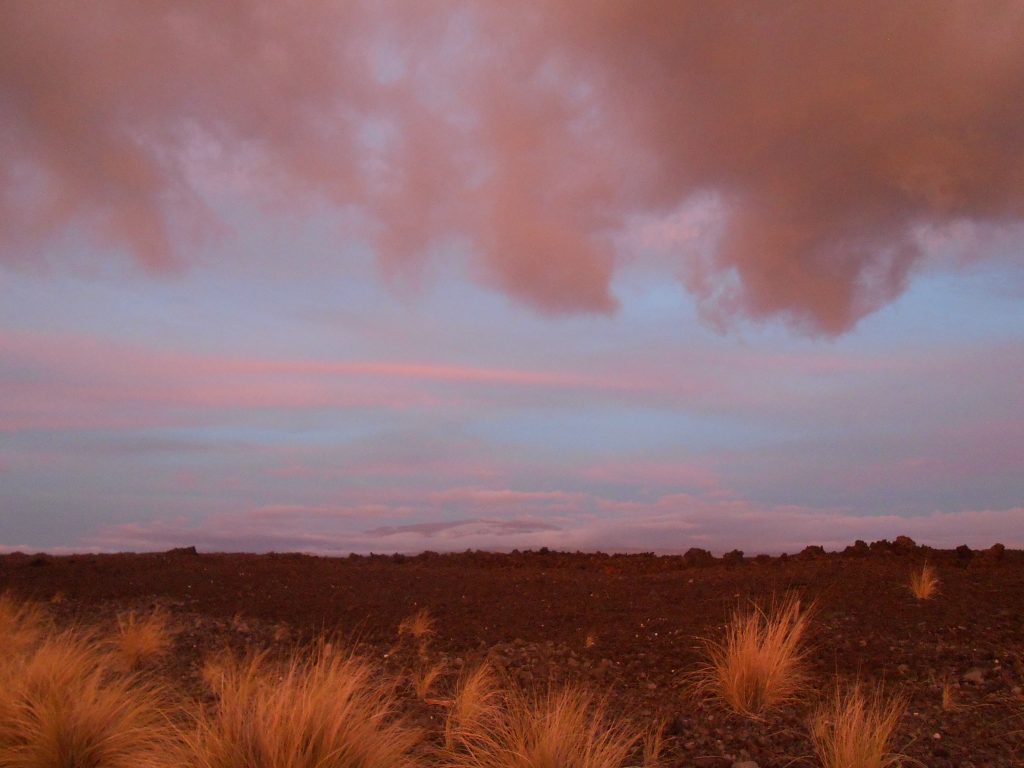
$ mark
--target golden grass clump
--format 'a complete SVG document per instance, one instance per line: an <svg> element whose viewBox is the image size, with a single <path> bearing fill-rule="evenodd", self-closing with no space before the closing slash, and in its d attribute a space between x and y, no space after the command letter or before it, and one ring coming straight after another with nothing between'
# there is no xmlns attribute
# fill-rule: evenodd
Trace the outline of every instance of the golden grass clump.
<svg viewBox="0 0 1024 768"><path fill-rule="evenodd" d="M159 659L169 652L172 642L169 618L164 611L157 609L141 616L132 611L119 616L117 633L114 639L114 647L122 663L131 670L142 665Z"/></svg>
<svg viewBox="0 0 1024 768"><path fill-rule="evenodd" d="M0 670L0 765L4 768L168 768L182 764L182 741L170 721L164 689L113 673L108 656L97 651L97 638L88 634L61 633L42 640L32 651L4 664Z"/></svg>
<svg viewBox="0 0 1024 768"><path fill-rule="evenodd" d="M834 696L820 707L812 718L810 731L814 749L822 768L884 768L901 764L903 757L890 751L892 738L906 707L906 699L900 695L887 697L880 687L866 693L858 682L846 688L837 687Z"/></svg>
<svg viewBox="0 0 1024 768"><path fill-rule="evenodd" d="M327 654L314 650L308 657L296 656L283 664L273 664L264 653L242 659L222 657L207 670L208 680L217 695L217 706L200 711L192 745L194 753L193 764L199 768L404 768L412 763L411 752L421 738L419 732L396 717L393 690L376 678L367 664L352 656L338 653Z"/></svg>
<svg viewBox="0 0 1024 768"><path fill-rule="evenodd" d="M931 564L925 563L920 570L911 572L909 586L910 590L915 597L920 600L927 600L932 598L938 593L938 589L940 582L935 569Z"/></svg>
<svg viewBox="0 0 1024 768"><path fill-rule="evenodd" d="M459 734L471 733L481 728L484 721L493 718L496 710L501 704L502 697L494 670L491 666L485 663L476 667L463 677L454 695L445 724L445 744L448 751L453 749Z"/></svg>
<svg viewBox="0 0 1024 768"><path fill-rule="evenodd" d="M408 634L416 640L421 642L435 633L435 622L428 609L422 608L415 613L401 621L398 628L398 632L400 636Z"/></svg>
<svg viewBox="0 0 1024 768"><path fill-rule="evenodd" d="M37 604L19 600L4 592L0 597L0 647L5 658L25 652L40 640L43 634L47 617L43 608Z"/></svg>
<svg viewBox="0 0 1024 768"><path fill-rule="evenodd" d="M697 694L715 696L736 713L757 719L773 708L795 700L807 687L805 638L809 624L809 611L801 611L800 599L791 595L766 609L756 604L746 611L737 609L726 628L722 642L705 641L708 660L691 677L692 687Z"/></svg>
<svg viewBox="0 0 1024 768"><path fill-rule="evenodd" d="M429 703L437 703L437 701L429 697L430 692L444 672L446 667L442 662L431 666L425 666L418 671L414 671L411 675L411 682L417 697Z"/></svg>
<svg viewBox="0 0 1024 768"><path fill-rule="evenodd" d="M457 693L446 726L446 743L442 753L442 765L452 768L622 768L644 735L629 724L610 720L599 702L581 688L569 687L534 696L519 690L499 690L494 684L493 674L485 667L471 674Z"/></svg>

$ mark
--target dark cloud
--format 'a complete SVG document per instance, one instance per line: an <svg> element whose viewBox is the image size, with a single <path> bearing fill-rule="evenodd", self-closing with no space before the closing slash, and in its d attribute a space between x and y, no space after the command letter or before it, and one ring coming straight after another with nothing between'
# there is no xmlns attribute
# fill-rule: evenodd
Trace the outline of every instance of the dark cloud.
<svg viewBox="0 0 1024 768"><path fill-rule="evenodd" d="M778 6L725 2L563 2L488 6L261 2L144 3L103 0L93 3L9 3L0 8L0 240L4 260L34 260L45 239L75 224L106 244L125 247L145 266L157 272L178 269L193 238L218 226L200 188L214 176L234 171L240 190L274 206L299 207L318 199L368 212L367 231L386 271L403 270L436 244L460 237L470 243L476 277L546 311L612 311L616 304L608 287L616 265L612 236L635 214L664 215L698 195L717 198L728 219L712 251L675 253L680 272L711 315L784 318L810 332L838 334L903 291L923 257L918 232L966 221L996 226L1021 220L1024 206L1024 5L1018 2L796 2Z"/></svg>

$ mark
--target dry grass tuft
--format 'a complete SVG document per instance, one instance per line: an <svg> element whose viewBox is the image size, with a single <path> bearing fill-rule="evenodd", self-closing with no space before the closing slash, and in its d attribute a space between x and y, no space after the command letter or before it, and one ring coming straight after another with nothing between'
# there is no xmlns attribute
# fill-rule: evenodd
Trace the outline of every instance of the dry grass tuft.
<svg viewBox="0 0 1024 768"><path fill-rule="evenodd" d="M453 706L451 716L454 720L446 730L446 746L442 755L442 764L451 768L621 768L640 742L643 734L632 726L610 720L601 705L582 689L570 687L538 696L531 696L519 690L499 691L486 682L488 672L484 671L468 679L467 683L477 683L467 695L464 687L457 698L466 697L461 708Z"/></svg>
<svg viewBox="0 0 1024 768"><path fill-rule="evenodd" d="M834 697L820 708L811 720L811 739L817 756L823 768L884 768L901 764L902 757L890 751L892 737L906 707L906 699L902 696L887 697L879 687L866 694L859 683L844 689L837 687Z"/></svg>
<svg viewBox="0 0 1024 768"><path fill-rule="evenodd" d="M663 764L663 756L665 741L665 735L666 721L663 719L654 724L647 732L644 737L643 744L643 764L644 768L657 768Z"/></svg>
<svg viewBox="0 0 1024 768"><path fill-rule="evenodd" d="M495 711L501 704L502 697L494 669L486 663L478 666L464 676L455 693L445 724L445 745L448 750L452 750L460 733L471 733L481 728L484 721L495 718Z"/></svg>
<svg viewBox="0 0 1024 768"><path fill-rule="evenodd" d="M114 639L114 647L122 663L129 669L134 669L144 664L158 660L169 652L172 642L169 617L164 611L158 609L140 617L133 611L119 616L117 633Z"/></svg>
<svg viewBox="0 0 1024 768"><path fill-rule="evenodd" d="M437 703L437 701L429 698L430 692L437 681L445 671L445 666L442 662L411 673L411 680L414 691L419 698L430 703Z"/></svg>
<svg viewBox="0 0 1024 768"><path fill-rule="evenodd" d="M712 695L720 700L736 713L757 719L775 707L795 700L807 686L805 637L809 624L810 611L802 612L800 600L794 596L788 596L780 602L774 602L767 610L756 604L747 611L737 610L733 615L721 642L704 641L708 659L690 678L694 692L700 695Z"/></svg>
<svg viewBox="0 0 1024 768"><path fill-rule="evenodd" d="M34 603L20 601L4 592L0 597L0 647L5 658L25 652L41 639L46 625L47 615L42 607Z"/></svg>
<svg viewBox="0 0 1024 768"><path fill-rule="evenodd" d="M199 672L199 677L208 691L215 694L219 692L228 674L238 666L237 658L231 651L222 650L207 654L203 659Z"/></svg>
<svg viewBox="0 0 1024 768"><path fill-rule="evenodd" d="M913 571L911 574L909 587L911 592L917 599L924 600L930 599L938 593L938 589L940 582L935 569L931 564L925 563L919 571Z"/></svg>
<svg viewBox="0 0 1024 768"><path fill-rule="evenodd" d="M961 705L958 700L958 689L955 683L947 679L943 681L941 699L943 711L950 712L961 709Z"/></svg>
<svg viewBox="0 0 1024 768"><path fill-rule="evenodd" d="M399 637L408 634L416 640L422 642L428 637L435 634L435 621L426 608L421 608L417 612L401 621L398 628Z"/></svg>
<svg viewBox="0 0 1024 768"><path fill-rule="evenodd" d="M352 656L314 651L309 658L297 657L281 665L272 664L263 653L240 660L222 655L207 671L207 680L218 696L217 707L201 711L193 744L194 764L200 768L406 768L411 762L410 753L419 741L420 733L396 718L393 691L374 676L368 665Z"/></svg>
<svg viewBox="0 0 1024 768"><path fill-rule="evenodd" d="M426 608L422 608L414 614L402 620L399 625L398 630L399 638L401 643L401 638L407 635L411 636L416 643L417 652L422 662L427 662L427 651L430 637L435 634L435 621Z"/></svg>
<svg viewBox="0 0 1024 768"><path fill-rule="evenodd" d="M97 651L98 643L92 635L64 633L45 639L33 651L5 664L0 672L0 766L7 768L59 768L84 766L102 768L168 768L182 764L182 742L170 721L163 689L112 673L109 657Z"/></svg>

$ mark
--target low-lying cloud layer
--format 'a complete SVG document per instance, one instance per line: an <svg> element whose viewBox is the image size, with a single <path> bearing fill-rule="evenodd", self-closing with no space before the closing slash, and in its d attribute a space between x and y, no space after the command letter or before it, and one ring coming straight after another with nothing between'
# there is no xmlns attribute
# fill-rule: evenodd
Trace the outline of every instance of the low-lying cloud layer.
<svg viewBox="0 0 1024 768"><path fill-rule="evenodd" d="M348 238L372 242L385 273L408 271L444 245L467 244L475 277L547 312L613 311L610 281L624 254L619 236L637 216L668 218L696 199L713 200L722 220L719 237L665 255L711 317L781 317L811 333L837 334L900 294L925 256L920 237L965 222L986 226L1018 223L1024 212L1024 6L1016 2L794 3L768 10L745 3L652 2L518 3L513 5L243 2L145 3L104 0L92 3L9 3L0 8L0 256L8 263L38 264L57 234L86 231L103 246L127 249L145 268L161 273L187 266L189 252L200 239L224 235L218 209L241 196L277 210L300 211L324 202L353 217Z"/></svg>
<svg viewBox="0 0 1024 768"><path fill-rule="evenodd" d="M70 546L51 548L53 552L109 551L152 551L192 545L204 551L298 551L325 555L437 551L536 549L546 547L562 550L680 553L695 545L720 554L738 547L750 554L797 552L811 542L836 551L858 539L869 540L909 535L919 543L949 549L965 543L979 550L997 542L1018 548L1024 545L1024 508L940 512L909 518L893 515L862 517L838 510L791 507L762 508L739 499L711 501L680 494L643 505L632 504L629 516L599 519L587 514L564 516L556 523L537 517L473 518L362 529L341 515L329 526L309 524L321 514L294 508L288 515L264 515L262 510L217 516L195 525L183 520L159 520L110 526ZM34 551L31 545L0 546L0 551Z"/></svg>

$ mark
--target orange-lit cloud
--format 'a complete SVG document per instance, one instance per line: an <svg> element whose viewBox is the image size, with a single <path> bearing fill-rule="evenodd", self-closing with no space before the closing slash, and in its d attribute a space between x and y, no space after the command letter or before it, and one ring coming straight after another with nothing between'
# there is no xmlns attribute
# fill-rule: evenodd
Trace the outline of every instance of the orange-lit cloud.
<svg viewBox="0 0 1024 768"><path fill-rule="evenodd" d="M311 2L98 2L9 3L0 8L0 252L5 261L42 261L42 243L74 224L108 246L125 247L151 271L178 269L196 237L219 229L210 199L228 189L276 209L298 210L317 201L365 212L365 229L351 236L372 240L385 271L406 270L431 249L454 240L468 243L476 277L546 311L611 311L617 305L609 286L619 258L612 237L637 216L666 217L697 195L718 201L724 219L718 243L668 254L710 316L782 317L808 331L837 334L902 292L922 258L921 233L968 221L996 225L1020 221L1024 207L1024 7L1014 2L796 3L768 10L734 2L567 2L492 5Z"/></svg>

